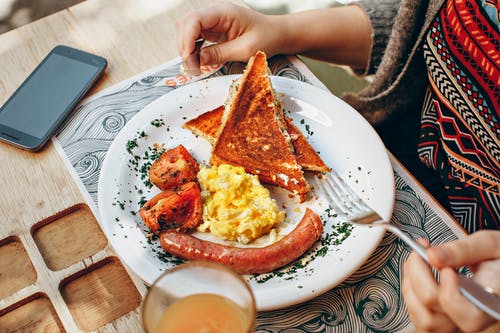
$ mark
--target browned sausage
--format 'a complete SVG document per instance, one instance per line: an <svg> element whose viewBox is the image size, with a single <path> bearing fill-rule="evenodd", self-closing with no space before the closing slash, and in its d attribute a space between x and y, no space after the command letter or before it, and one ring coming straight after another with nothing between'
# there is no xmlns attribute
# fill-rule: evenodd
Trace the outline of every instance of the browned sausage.
<svg viewBox="0 0 500 333"><path fill-rule="evenodd" d="M322 233L323 229L323 225L319 216L310 209L307 208L303 218L294 230L286 236L277 242L262 248L241 248L219 244L199 239L189 234L170 230L163 232L160 236L160 243L162 248L167 252L173 255L189 260L201 260L212 261L220 263L230 267L242 274L252 274L269 272L287 264L298 258L303 254L318 240Z"/></svg>

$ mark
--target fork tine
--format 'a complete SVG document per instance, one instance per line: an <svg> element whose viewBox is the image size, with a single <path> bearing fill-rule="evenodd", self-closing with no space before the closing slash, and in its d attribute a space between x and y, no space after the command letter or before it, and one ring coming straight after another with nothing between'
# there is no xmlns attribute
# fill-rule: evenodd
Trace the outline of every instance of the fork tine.
<svg viewBox="0 0 500 333"><path fill-rule="evenodd" d="M348 217L366 214L371 211L371 210L356 193L352 191L349 187L335 172L331 171L330 173L324 174L321 180L316 180L319 186L327 196L329 202L332 206L332 208Z"/></svg>
<svg viewBox="0 0 500 333"><path fill-rule="evenodd" d="M327 196L329 205L338 213L348 216L348 211L342 205L342 207L337 203L343 202L341 198L338 194L333 188L326 175L324 175L321 177L316 177L315 179L319 189L320 187L326 196Z"/></svg>
<svg viewBox="0 0 500 333"><path fill-rule="evenodd" d="M340 177L334 173L330 173L327 178L327 182L332 188L337 190L338 195L340 196L343 203L347 210L353 215L363 213L363 209L359 206L359 202L357 195L353 193Z"/></svg>
<svg viewBox="0 0 500 333"><path fill-rule="evenodd" d="M344 194L343 196L345 200L349 202L350 206L358 209L359 213L363 213L367 211L367 210L371 210L357 194L348 186L340 176L334 172L330 172L328 178L336 184L338 189Z"/></svg>

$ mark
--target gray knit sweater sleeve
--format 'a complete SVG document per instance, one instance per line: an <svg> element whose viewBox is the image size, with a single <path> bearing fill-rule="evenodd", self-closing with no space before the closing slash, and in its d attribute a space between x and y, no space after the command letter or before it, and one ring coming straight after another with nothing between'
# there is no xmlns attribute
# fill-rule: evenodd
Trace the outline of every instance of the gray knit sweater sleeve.
<svg viewBox="0 0 500 333"><path fill-rule="evenodd" d="M367 67L363 74L371 74L375 73L380 63L387 46L388 42L401 1L402 0L362 0L356 3L365 10L369 17L372 28L372 44L371 53L368 66Z"/></svg>
<svg viewBox="0 0 500 333"><path fill-rule="evenodd" d="M423 96L428 83L421 45L427 30L442 6L445 0L363 0L359 4L371 18L373 37L372 53L369 66L369 73L374 73L370 84L360 91L355 93L345 93L341 97L357 110L373 125L382 122L395 112L415 112L423 100ZM385 22L376 16L387 15L387 11L392 13L389 22ZM391 2L394 8L387 8ZM397 9L396 16L392 16Z"/></svg>

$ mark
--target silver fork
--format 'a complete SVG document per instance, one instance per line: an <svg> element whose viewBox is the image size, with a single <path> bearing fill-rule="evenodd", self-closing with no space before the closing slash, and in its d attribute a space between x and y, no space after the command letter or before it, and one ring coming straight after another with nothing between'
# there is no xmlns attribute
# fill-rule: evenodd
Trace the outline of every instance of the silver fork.
<svg viewBox="0 0 500 333"><path fill-rule="evenodd" d="M333 171L320 177L315 177L317 183L323 191L332 207L336 211L345 215L351 223L363 225L378 225L384 227L399 237L406 243L429 264L430 264L426 249L395 225L383 220L381 216L368 206L365 201L361 198ZM461 293L474 304L479 308L496 319L500 321L500 299L493 294L489 292L469 278L459 273L458 278Z"/></svg>

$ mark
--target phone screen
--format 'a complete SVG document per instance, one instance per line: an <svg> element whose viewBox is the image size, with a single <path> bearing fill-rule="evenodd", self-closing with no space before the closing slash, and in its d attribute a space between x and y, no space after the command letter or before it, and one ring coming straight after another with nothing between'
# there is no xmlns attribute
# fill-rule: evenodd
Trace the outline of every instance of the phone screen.
<svg viewBox="0 0 500 333"><path fill-rule="evenodd" d="M0 132L15 139L21 137L19 145L23 146L22 137L31 137L31 142L37 141L34 139L46 139L55 129L55 125L60 123L67 114L76 104L103 69L102 62L97 62L86 53L83 59L78 58L81 51L71 48L57 48L62 54L54 51L49 54L0 110Z"/></svg>

